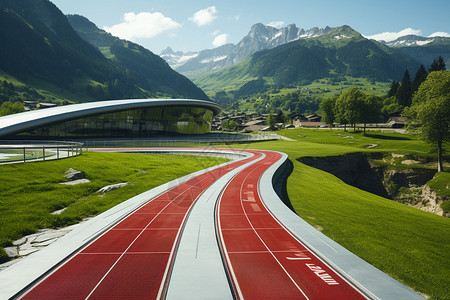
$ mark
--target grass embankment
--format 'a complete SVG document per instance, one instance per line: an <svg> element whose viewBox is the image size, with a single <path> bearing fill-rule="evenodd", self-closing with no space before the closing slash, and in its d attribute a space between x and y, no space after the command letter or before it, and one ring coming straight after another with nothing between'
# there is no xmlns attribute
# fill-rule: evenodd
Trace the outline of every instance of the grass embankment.
<svg viewBox="0 0 450 300"><path fill-rule="evenodd" d="M409 135L372 133L372 137L365 137L360 133L353 133L340 131L296 129L279 132L297 141L289 141L267 142L248 145L253 148L283 151L288 154L294 165L294 169L288 180L288 193L293 206L299 216L326 235L368 262L408 286L435 299L450 299L449 281L450 275L450 219L431 214L355 188L344 183L333 175L300 163L296 159L305 156L323 156L340 155L352 152L382 152L386 151L404 154L431 156L429 146ZM366 145L377 144L375 149L366 149ZM442 180L447 181L449 173L445 172Z"/></svg>
<svg viewBox="0 0 450 300"><path fill-rule="evenodd" d="M221 158L174 155L130 154L116 153L101 153L87 152L81 156L63 160L20 164L0 165L0 181L2 185L0 193L0 257L3 250L1 246L7 246L13 241L40 228L51 228L64 226L78 222L84 218L96 215L140 193L185 175L227 161ZM64 181L64 172L70 168L85 172L90 183L72 186L60 185ZM109 192L103 195L94 193L99 189L105 186L121 182L131 182L128 186ZM55 211L67 207L59 216L50 213Z"/></svg>

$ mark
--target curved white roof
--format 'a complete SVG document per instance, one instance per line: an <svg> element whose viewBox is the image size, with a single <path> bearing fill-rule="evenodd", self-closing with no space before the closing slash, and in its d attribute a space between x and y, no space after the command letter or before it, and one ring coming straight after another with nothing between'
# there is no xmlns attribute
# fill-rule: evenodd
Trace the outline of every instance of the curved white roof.
<svg viewBox="0 0 450 300"><path fill-rule="evenodd" d="M152 107L184 106L201 107L209 109L216 115L221 111L221 107L217 104L213 102L203 100L187 99L127 99L125 100L119 100L101 101L67 105L44 109L31 111L0 117L0 137L8 135L53 123L66 120L107 113Z"/></svg>

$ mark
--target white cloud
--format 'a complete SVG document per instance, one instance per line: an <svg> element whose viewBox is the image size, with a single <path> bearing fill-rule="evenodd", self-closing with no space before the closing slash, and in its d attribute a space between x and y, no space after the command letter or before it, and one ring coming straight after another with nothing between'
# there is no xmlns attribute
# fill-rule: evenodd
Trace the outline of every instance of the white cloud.
<svg viewBox="0 0 450 300"><path fill-rule="evenodd" d="M277 28L282 28L284 26L285 22L283 21L273 21L267 24L267 26L269 26Z"/></svg>
<svg viewBox="0 0 450 300"><path fill-rule="evenodd" d="M212 43L214 47L218 47L226 44L227 43L228 35L229 34L221 34L217 36L216 36L213 41Z"/></svg>
<svg viewBox="0 0 450 300"><path fill-rule="evenodd" d="M237 15L234 17L235 21L239 21L241 17L241 14L240 14L238 15Z"/></svg>
<svg viewBox="0 0 450 300"><path fill-rule="evenodd" d="M432 34L427 37L450 37L450 34L445 32L436 32Z"/></svg>
<svg viewBox="0 0 450 300"><path fill-rule="evenodd" d="M113 35L123 39L134 41L138 38L152 38L166 31L173 30L182 26L170 18L158 12L153 13L147 12L141 12L137 14L130 12L123 15L124 22L111 26L102 28Z"/></svg>
<svg viewBox="0 0 450 300"><path fill-rule="evenodd" d="M417 35L421 36L422 32L421 30L416 30L411 28L407 28L399 32L385 32L369 36L365 36L367 37L365 38L372 39L379 41L383 40L387 42L393 41L400 37L408 35Z"/></svg>
<svg viewBox="0 0 450 300"><path fill-rule="evenodd" d="M215 6L212 6L207 8L196 12L189 20L197 24L197 26L202 26L211 24L212 22L216 17L217 12L218 12Z"/></svg>
<svg viewBox="0 0 450 300"><path fill-rule="evenodd" d="M219 34L220 32L220 30L218 29L216 30L212 33L210 34L213 36L215 36Z"/></svg>

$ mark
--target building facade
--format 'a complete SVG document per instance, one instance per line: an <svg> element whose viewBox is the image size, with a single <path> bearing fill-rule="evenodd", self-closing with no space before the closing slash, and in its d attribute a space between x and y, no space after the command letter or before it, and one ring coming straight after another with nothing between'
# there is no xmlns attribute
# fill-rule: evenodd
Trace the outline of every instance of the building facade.
<svg viewBox="0 0 450 300"><path fill-rule="evenodd" d="M103 101L69 105L21 113L0 118L0 139L73 139L118 138L145 138L160 135L169 136L173 135L200 134L210 132L213 116L219 113L221 109L219 105L209 101L188 99L133 99L129 100L123 100Z"/></svg>

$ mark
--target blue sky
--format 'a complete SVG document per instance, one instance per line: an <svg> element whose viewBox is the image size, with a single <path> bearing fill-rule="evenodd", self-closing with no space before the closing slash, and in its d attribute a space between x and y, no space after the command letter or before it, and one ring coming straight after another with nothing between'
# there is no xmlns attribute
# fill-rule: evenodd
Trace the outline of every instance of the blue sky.
<svg viewBox="0 0 450 300"><path fill-rule="evenodd" d="M88 18L99 27L108 31L115 35L135 42L158 54L169 45L173 50L194 51L213 48L225 43L237 43L248 33L252 25L256 23L271 24L275 27L281 27L294 23L299 27L306 29L317 27L348 25L365 36L380 39L390 39L409 33L424 36L429 36L437 32L450 37L450 0L306 0L195 0L129 0L123 1L91 0L50 0L66 14L79 14Z"/></svg>

